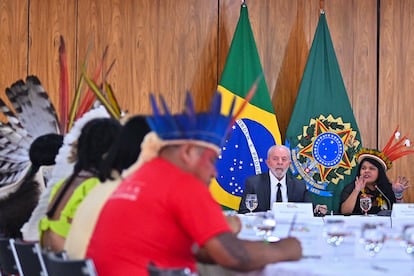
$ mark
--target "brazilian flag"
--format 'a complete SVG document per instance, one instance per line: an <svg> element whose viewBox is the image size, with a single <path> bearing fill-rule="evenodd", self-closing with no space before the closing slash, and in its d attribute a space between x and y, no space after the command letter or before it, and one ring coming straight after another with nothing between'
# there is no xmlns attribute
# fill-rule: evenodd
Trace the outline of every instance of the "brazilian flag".
<svg viewBox="0 0 414 276"><path fill-rule="evenodd" d="M265 163L268 148L276 143L281 144L281 139L279 129L266 83L263 77L263 72L250 23L246 3L241 6L240 16L229 51L218 88L223 97L222 112L227 113L234 97L236 97L236 111L243 101L255 81L259 78L257 90L250 102L239 116L227 141L217 162L217 178L212 181L210 188L214 198L223 206L233 209L238 210L244 187L245 178L268 170Z"/></svg>
<svg viewBox="0 0 414 276"><path fill-rule="evenodd" d="M340 194L344 186L352 180L356 163L355 155L361 147L360 133L350 104L337 60L324 12L320 14L318 24L300 85L294 108L287 130L285 144L291 147L292 155L292 163L291 170L294 175L305 180L309 189L312 193L314 202L328 205L329 210L339 211Z"/></svg>

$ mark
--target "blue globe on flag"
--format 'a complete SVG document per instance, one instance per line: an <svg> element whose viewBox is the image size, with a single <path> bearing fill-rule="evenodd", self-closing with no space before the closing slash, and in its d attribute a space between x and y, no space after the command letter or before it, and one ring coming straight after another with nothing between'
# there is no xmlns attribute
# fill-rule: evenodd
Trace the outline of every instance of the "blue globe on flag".
<svg viewBox="0 0 414 276"><path fill-rule="evenodd" d="M276 143L272 134L262 124L250 119L244 118L236 121L233 128L230 138L222 148L222 152L216 164L217 170L217 182L226 192L232 195L241 197L243 193L245 179L250 176L258 174L268 170L265 160L267 159L267 152L270 147Z"/></svg>

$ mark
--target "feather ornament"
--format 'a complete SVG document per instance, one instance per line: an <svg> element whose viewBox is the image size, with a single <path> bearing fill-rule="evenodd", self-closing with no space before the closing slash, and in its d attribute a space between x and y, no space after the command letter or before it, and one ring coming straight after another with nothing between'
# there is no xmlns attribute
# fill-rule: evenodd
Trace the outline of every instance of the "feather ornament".
<svg viewBox="0 0 414 276"><path fill-rule="evenodd" d="M85 95L82 102L79 107L78 111L75 118L79 118L81 116L88 110L93 106L93 104L96 100L96 93L92 93L95 91L92 91L91 87L89 86L86 91ZM107 55L108 49L108 45L105 49L100 62L95 71L95 73L93 77L93 82L97 84L100 75L101 75L103 69L103 65ZM83 77L87 76L86 71L86 67L82 67L82 73ZM105 76L109 74L109 72L108 71L105 75ZM112 67L112 64L109 69L110 71Z"/></svg>
<svg viewBox="0 0 414 276"><path fill-rule="evenodd" d="M77 111L79 110L81 96L82 92L83 79L83 75L82 73L78 81L75 91L74 99L71 106L69 114L69 129L71 128L75 120ZM81 67L83 68L87 68L88 63L88 59L92 46L90 42L89 44L84 61Z"/></svg>
<svg viewBox="0 0 414 276"><path fill-rule="evenodd" d="M108 111L111 115L113 117L119 119L120 117L120 113L117 113L116 111L105 97L104 95L96 84L95 82L85 75L84 74L84 78L90 89L94 94L101 104L103 104Z"/></svg>
<svg viewBox="0 0 414 276"><path fill-rule="evenodd" d="M365 157L373 158L379 162L383 166L385 170L392 169L392 162L402 157L410 154L414 154L414 149L410 147L411 144L408 138L408 134L402 137L399 131L398 132L398 125L384 147L381 151L376 149L363 148L358 152L356 156L359 163L361 163Z"/></svg>
<svg viewBox="0 0 414 276"><path fill-rule="evenodd" d="M73 169L73 163L68 160L68 156L70 156L72 147L78 138L84 125L91 120L97 118L106 118L111 116L103 106L97 107L99 108L92 109L83 115L80 119L75 122L73 126L65 136L62 147L60 148L55 160L56 164L53 169L51 178L50 178L44 191L41 195L38 204L32 213L30 218L22 227L21 231L25 240L38 240L39 236L38 227L40 219L46 214L51 191L56 183L60 180L68 177Z"/></svg>
<svg viewBox="0 0 414 276"><path fill-rule="evenodd" d="M4 91L13 109L6 105L4 100L0 98L0 110L8 121L0 123L0 198L5 197L8 193L16 191L19 187L16 183L21 183L27 172L31 166L30 158L28 153L32 142L38 137L50 133L59 133L60 127L56 111L40 81L36 76L28 76L25 81L19 79Z"/></svg>
<svg viewBox="0 0 414 276"><path fill-rule="evenodd" d="M59 58L60 66L60 107L61 129L61 133L66 133L68 129L69 125L68 111L69 95L68 71L67 61L67 57L65 43L63 37L64 36L60 36Z"/></svg>
<svg viewBox="0 0 414 276"><path fill-rule="evenodd" d="M36 76L28 76L25 83L21 81L14 83L11 87L6 89L6 94L15 111L16 116L22 127L24 129L33 137L37 137L49 133L60 133L59 129L60 125L55 108L54 107L49 98L47 93Z"/></svg>
<svg viewBox="0 0 414 276"><path fill-rule="evenodd" d="M64 143L55 159L56 165L52 173L52 182L48 182L48 193L42 193L39 204L40 211L33 212L33 219L22 232L27 231L32 233L36 232L35 236L29 236L28 240L38 240L39 235L37 230L40 217L45 216L50 190L57 181L68 176L73 171L73 164L69 163L68 158L71 154L71 148L77 139L84 124L91 119L99 117L110 117L108 110L112 111L111 115L120 114L120 107L111 110L111 103L117 102L109 85L103 91L99 88L105 86L97 84L82 73L75 93L75 97L68 116L68 102L69 86L68 69L65 43L62 36L59 50L60 72L60 94L59 109L61 117L60 122L56 111L40 81L36 76L29 76L24 80L18 80L6 89L6 95L12 107L6 104L4 100L0 98L0 110L8 121L0 122L0 199L6 206L9 193L19 193L21 185L26 182L27 175L31 175L33 167L30 160L29 153L32 144L37 138L46 134L65 134ZM106 106L101 105L97 108L92 108L92 103L83 104L80 100L82 91L81 87L85 82L89 80L88 91L97 90L90 93L99 95L100 102ZM96 71L95 80L101 75L102 67L102 62ZM78 112L80 106L84 107L84 111ZM39 186L43 185L43 178L40 174L42 184L37 182ZM37 176L33 176L33 182L37 181ZM82 65L86 68L87 62ZM114 66L112 62L110 69ZM110 70L104 75L106 77ZM103 79L102 83L106 84Z"/></svg>
<svg viewBox="0 0 414 276"><path fill-rule="evenodd" d="M190 93L187 92L184 111L180 114L172 115L163 97L160 96L161 106L163 110L163 115L161 113L154 96L150 94L150 100L154 115L148 118L148 122L152 130L155 131L160 138L167 143L176 144L182 143L186 141L190 141L201 144L219 152L227 137L235 120L241 113L246 106L248 101L253 97L257 88L257 80L250 90L247 96L234 116L235 98L234 96L228 115L221 114L222 96L220 93L216 93L213 97L210 110L207 112L196 113L194 103Z"/></svg>
<svg viewBox="0 0 414 276"><path fill-rule="evenodd" d="M122 110L116 98L112 88L110 84L106 83L104 83L104 90L106 93L108 99L109 105L111 105L114 110L119 117L122 117Z"/></svg>

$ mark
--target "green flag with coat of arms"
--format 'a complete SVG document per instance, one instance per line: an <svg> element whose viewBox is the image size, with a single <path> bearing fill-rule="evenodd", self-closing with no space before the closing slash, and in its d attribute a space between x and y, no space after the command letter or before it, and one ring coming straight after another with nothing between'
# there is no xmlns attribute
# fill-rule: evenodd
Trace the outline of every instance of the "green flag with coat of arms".
<svg viewBox="0 0 414 276"><path fill-rule="evenodd" d="M292 154L291 173L299 178L304 179L315 203L328 205L329 210L338 211L340 202L340 194L344 186L353 180L353 169L356 165L355 155L361 147L360 133L351 107L336 56L324 12L321 12L314 38L309 54L292 114L287 130L285 144L291 148Z"/></svg>

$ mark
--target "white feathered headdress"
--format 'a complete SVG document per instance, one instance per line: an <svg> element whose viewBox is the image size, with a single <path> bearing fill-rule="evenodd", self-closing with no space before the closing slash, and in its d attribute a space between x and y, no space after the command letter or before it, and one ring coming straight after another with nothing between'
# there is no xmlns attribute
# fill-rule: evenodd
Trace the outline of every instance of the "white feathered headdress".
<svg viewBox="0 0 414 276"><path fill-rule="evenodd" d="M59 152L55 159L56 165L52 173L52 181L66 177L71 173L73 166L67 159L70 154L70 148L79 135L82 126L92 118L112 116L119 119L121 115L121 110L110 87L103 78L99 84L95 83L99 80L89 78L86 73L85 64L83 64L81 78L78 82L79 86L75 90L75 94L70 109L68 105L69 87L65 45L62 37L59 49L60 57L60 80L59 111L61 120L58 119L57 113L39 79L35 76L28 76L25 81L19 80L6 90L6 95L13 108L8 107L4 101L0 99L0 110L5 116L8 122L0 122L0 203L3 199L3 206L11 193L15 195L29 173L32 166L29 157L29 150L32 143L36 138L46 134L54 133L65 135L63 142L64 146L60 148ZM33 237L30 233L34 228L37 234L38 215L44 215L46 211L38 206L21 232ZM112 64L107 72L101 73L105 56L105 52L102 61L95 73L96 76L107 76ZM50 192L49 188L42 193L41 200L47 197ZM84 92L80 87L83 83L88 84ZM25 235L25 239L32 240ZM101 106L96 109L92 106ZM37 235L33 240L39 239Z"/></svg>
<svg viewBox="0 0 414 276"><path fill-rule="evenodd" d="M30 76L26 78L26 82L20 80L14 83L11 87L6 89L6 96L12 105L14 112L0 98L0 109L7 119L6 123L0 122L0 199L4 198L9 194L17 190L22 182L30 167L29 149L33 141L38 137L43 135L52 133L59 134L59 121L55 109L42 85L36 76Z"/></svg>

